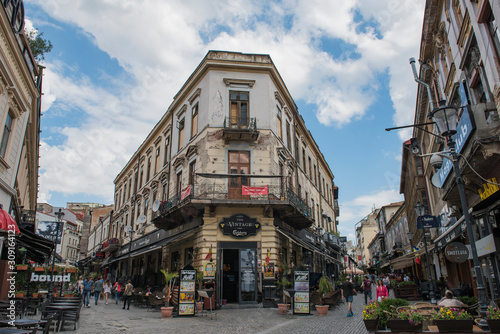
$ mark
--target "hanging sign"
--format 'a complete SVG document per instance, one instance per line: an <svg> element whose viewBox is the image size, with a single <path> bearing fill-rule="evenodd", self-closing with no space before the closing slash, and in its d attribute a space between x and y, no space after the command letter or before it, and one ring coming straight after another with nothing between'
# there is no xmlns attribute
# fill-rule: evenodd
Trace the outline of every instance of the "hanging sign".
<svg viewBox="0 0 500 334"><path fill-rule="evenodd" d="M242 195L267 195L268 193L268 186L257 187L253 187L242 185Z"/></svg>
<svg viewBox="0 0 500 334"><path fill-rule="evenodd" d="M295 292L293 298L294 303L293 304L293 314L310 314L309 282L309 271L294 271L294 288Z"/></svg>
<svg viewBox="0 0 500 334"><path fill-rule="evenodd" d="M203 278L206 279L215 279L215 264L212 262L205 262L204 265L203 270L204 268L203 274Z"/></svg>
<svg viewBox="0 0 500 334"><path fill-rule="evenodd" d="M275 270L274 263L268 263L264 262L264 278L269 279L274 279L275 277Z"/></svg>
<svg viewBox="0 0 500 334"><path fill-rule="evenodd" d="M458 242L453 242L449 244L448 244L445 249L445 257L451 262L457 263L461 263L465 262L468 258L469 254L468 248L463 244Z"/></svg>
<svg viewBox="0 0 500 334"><path fill-rule="evenodd" d="M425 215L417 217L417 229L430 228L436 228L440 227L440 223L437 217L436 216L428 215Z"/></svg>
<svg viewBox="0 0 500 334"><path fill-rule="evenodd" d="M256 219L243 214L237 214L227 218L223 218L223 222L219 223L219 227L223 234L232 236L238 238L245 238L252 235L256 235L257 231L260 229L261 225Z"/></svg>
<svg viewBox="0 0 500 334"><path fill-rule="evenodd" d="M179 276L180 280L179 295L179 309L178 316L194 316L195 308L195 295L196 279L196 275L197 271L189 269L182 269Z"/></svg>

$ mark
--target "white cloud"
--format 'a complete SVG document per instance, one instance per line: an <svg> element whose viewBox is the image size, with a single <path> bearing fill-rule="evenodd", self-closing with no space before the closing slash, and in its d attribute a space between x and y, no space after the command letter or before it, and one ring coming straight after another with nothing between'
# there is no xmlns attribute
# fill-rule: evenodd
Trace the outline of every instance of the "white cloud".
<svg viewBox="0 0 500 334"><path fill-rule="evenodd" d="M51 191L71 192L86 177L92 176L96 183L107 184L106 193L111 193L113 179L168 106L173 96L209 49L217 49L270 54L295 99L302 99L317 106L317 118L325 125L341 126L361 118L375 100L380 86L376 79L381 73L389 73L389 86L395 112L393 118L396 125L410 124L413 119L416 87L407 59L418 54L424 3L409 0L384 2L367 0L348 1L332 0L285 0L279 3L263 1L251 2L241 0L209 2L203 0L175 1L152 0L141 2L128 0L116 1L78 0L27 0L38 5L46 11L33 14L33 22L48 22L48 16L76 26L102 50L117 61L137 81L130 87L110 77L110 87L98 87L88 78L63 64L56 63L48 64L44 81L44 107L47 117L60 117L63 111L81 110L79 124L52 130L67 136L64 145L53 146L47 141L42 145L46 156L42 155L41 196L49 197ZM54 166L61 157L81 157L81 165ZM114 120L105 131L99 128L103 114ZM340 50L324 48L323 41L335 42L342 41ZM59 168L65 168L69 180L55 182ZM101 192L101 188L85 183L85 192ZM344 206L342 215L350 220L352 214ZM89 171L87 166L92 166L101 172ZM96 133L94 140L88 138L88 133Z"/></svg>

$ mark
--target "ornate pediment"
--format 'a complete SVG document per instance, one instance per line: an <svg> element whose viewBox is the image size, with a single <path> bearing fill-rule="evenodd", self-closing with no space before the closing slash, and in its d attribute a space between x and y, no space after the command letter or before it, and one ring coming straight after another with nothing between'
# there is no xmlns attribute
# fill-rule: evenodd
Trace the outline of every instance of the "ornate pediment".
<svg viewBox="0 0 500 334"><path fill-rule="evenodd" d="M190 145L187 150L186 155L186 156L188 159L188 160L192 158L192 156L196 155L197 153L197 145Z"/></svg>

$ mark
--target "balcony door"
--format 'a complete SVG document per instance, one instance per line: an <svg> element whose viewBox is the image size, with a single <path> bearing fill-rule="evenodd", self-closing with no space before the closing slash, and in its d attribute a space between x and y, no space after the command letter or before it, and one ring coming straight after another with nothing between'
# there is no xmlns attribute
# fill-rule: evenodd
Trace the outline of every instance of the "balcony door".
<svg viewBox="0 0 500 334"><path fill-rule="evenodd" d="M228 151L228 159L229 163L228 168L229 174L233 175L238 174L242 174L246 175L250 174L250 151ZM249 177L242 177L230 176L228 182L228 195L229 199L248 199L251 197L247 195L242 195L242 185L249 186Z"/></svg>

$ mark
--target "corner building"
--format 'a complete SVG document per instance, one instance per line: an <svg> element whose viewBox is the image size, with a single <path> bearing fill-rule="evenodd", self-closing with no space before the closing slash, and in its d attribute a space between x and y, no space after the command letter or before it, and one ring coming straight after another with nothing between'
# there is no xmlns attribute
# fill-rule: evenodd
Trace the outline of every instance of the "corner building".
<svg viewBox="0 0 500 334"><path fill-rule="evenodd" d="M137 286L147 285L162 287L160 268L176 271L189 264L201 272L207 265L214 270L205 270L205 286L216 290L216 303L256 304L272 297L263 286L273 285L281 263L311 271L311 281L322 275L338 276L340 261L340 241L336 234L338 221L338 189L333 181L334 176L302 118L279 73L268 55L210 51L179 91L166 112L115 180L115 211L110 229L110 238L121 239L122 248L107 254L104 264L115 277L131 277ZM264 281L265 265L268 272ZM274 265L276 274L269 268Z"/></svg>

